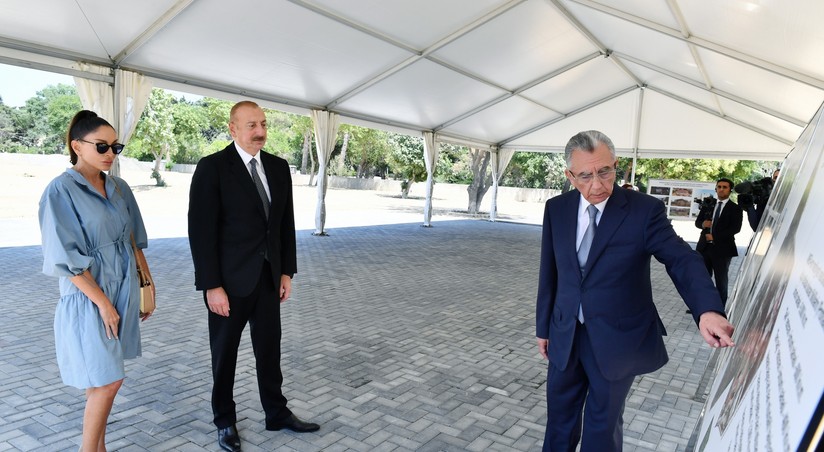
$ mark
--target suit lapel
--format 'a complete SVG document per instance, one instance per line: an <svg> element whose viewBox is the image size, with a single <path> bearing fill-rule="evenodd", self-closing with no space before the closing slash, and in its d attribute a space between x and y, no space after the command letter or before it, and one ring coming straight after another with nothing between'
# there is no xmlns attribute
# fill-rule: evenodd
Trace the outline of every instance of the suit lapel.
<svg viewBox="0 0 824 452"><path fill-rule="evenodd" d="M620 226L626 218L629 212L628 203L625 192L618 186L614 184L613 192L608 201L599 221L587 261L585 269L585 274L589 275L592 267L598 260L605 250L608 244Z"/></svg>
<svg viewBox="0 0 824 452"><path fill-rule="evenodd" d="M261 150L260 155L261 161L263 165L264 172L265 172L270 193L270 198L274 204L275 199L275 193L277 193L276 175L276 171L275 162L271 155Z"/></svg>
<svg viewBox="0 0 824 452"><path fill-rule="evenodd" d="M565 201L565 203L559 211L562 212L560 220L560 243L563 248L558 250L559 255L567 256L567 261L566 266L577 269L579 266L577 256L577 230L578 210L581 196L579 191L570 192ZM573 273L580 275L579 270Z"/></svg>
<svg viewBox="0 0 824 452"><path fill-rule="evenodd" d="M266 218L263 204L259 200L260 198L254 183L248 170L242 160L233 142L227 149L227 157L229 169L232 175L239 183L243 191L240 196L248 197L259 201L254 204L257 204L257 209L262 218Z"/></svg>

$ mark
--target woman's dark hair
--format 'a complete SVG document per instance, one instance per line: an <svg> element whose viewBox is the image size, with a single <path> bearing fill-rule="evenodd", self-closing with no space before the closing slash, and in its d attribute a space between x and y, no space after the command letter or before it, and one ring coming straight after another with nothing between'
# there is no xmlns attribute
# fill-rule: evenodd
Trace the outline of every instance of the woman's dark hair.
<svg viewBox="0 0 824 452"><path fill-rule="evenodd" d="M114 129L109 122L98 116L95 112L87 110L81 110L73 117L70 123L67 134L66 141L70 156L70 161L73 165L77 163L78 158L71 145L71 141L79 139L84 139L87 135L96 131L102 126L107 126Z"/></svg>

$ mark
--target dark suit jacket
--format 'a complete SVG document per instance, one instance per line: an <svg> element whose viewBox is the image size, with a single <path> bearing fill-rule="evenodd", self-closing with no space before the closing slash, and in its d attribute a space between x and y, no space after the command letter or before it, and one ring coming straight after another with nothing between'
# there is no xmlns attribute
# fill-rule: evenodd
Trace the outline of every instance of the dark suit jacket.
<svg viewBox="0 0 824 452"><path fill-rule="evenodd" d="M660 200L638 192L622 189L616 185L599 222L586 266L586 277L582 278L576 251L576 230L580 193L575 190L547 200L543 225L542 246L536 314L537 337L549 340L549 360L560 370L565 370L571 353L576 326L578 305L582 304L586 328L599 368L607 379L614 380L657 370L669 360L661 335L666 333L653 301L650 274L650 257L654 256L663 263L680 294L692 311L695 321L706 311L723 312L723 307L717 291L708 275L702 258L677 236L665 214L665 206Z"/></svg>
<svg viewBox="0 0 824 452"><path fill-rule="evenodd" d="M258 282L263 265L265 250L268 252L274 286L279 287L281 274L292 276L297 272L295 232L290 169L286 161L262 151L260 157L268 182L271 198L269 218L267 223L263 205L250 174L239 155L236 146L232 143L224 149L200 160L192 179L190 194L188 233L195 271L195 285L198 290L206 290L222 286L230 296L243 297L250 294Z"/></svg>
<svg viewBox="0 0 824 452"><path fill-rule="evenodd" d="M737 248L734 237L741 229L743 218L743 213L741 208L736 204L728 199L717 221L712 227L713 243L710 251L717 257L729 257L738 256ZM701 228L704 220L712 220L714 213L714 209L709 211L703 209L697 217L695 223L696 227ZM709 251L707 245L705 234L702 232L696 247L699 252Z"/></svg>

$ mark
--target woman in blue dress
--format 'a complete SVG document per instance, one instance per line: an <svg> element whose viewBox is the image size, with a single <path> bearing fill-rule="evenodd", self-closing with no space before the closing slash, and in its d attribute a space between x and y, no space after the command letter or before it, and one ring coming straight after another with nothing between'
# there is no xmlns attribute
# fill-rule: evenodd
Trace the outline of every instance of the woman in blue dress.
<svg viewBox="0 0 824 452"><path fill-rule="evenodd" d="M86 390L86 404L83 421L82 451L105 451L105 429L114 399L125 377L124 360L141 355L139 320L148 318L152 313L139 314L139 291L136 273L136 259L145 271L149 269L142 251L147 245L147 237L142 218L132 192L124 180L105 174L123 148L113 127L93 112L84 110L76 114L69 127L67 141L72 167L49 183L38 206L44 258L43 273L59 277L60 299L56 308L54 325L56 354L61 377L65 384Z"/></svg>

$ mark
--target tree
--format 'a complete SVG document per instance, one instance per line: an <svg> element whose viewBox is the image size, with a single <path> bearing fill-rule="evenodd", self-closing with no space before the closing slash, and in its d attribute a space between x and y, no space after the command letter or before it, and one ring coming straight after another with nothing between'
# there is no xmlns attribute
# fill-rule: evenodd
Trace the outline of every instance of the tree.
<svg viewBox="0 0 824 452"><path fill-rule="evenodd" d="M13 114L14 110L10 107L4 104L0 96L0 149L4 150L11 146L15 137Z"/></svg>
<svg viewBox="0 0 824 452"><path fill-rule="evenodd" d="M469 153L471 160L471 168L473 176L472 181L467 188L468 195L469 199L468 204L468 214L477 214L482 200L492 183L492 178L491 174L487 174L491 153L487 151L478 149L470 149Z"/></svg>
<svg viewBox="0 0 824 452"><path fill-rule="evenodd" d="M202 133L208 142L215 140L231 140L228 127L230 113L233 103L229 101L205 97L198 102L198 106L204 110L207 127Z"/></svg>
<svg viewBox="0 0 824 452"><path fill-rule="evenodd" d="M172 150L171 161L183 164L196 164L204 154L207 142L205 132L209 130L209 124L205 109L193 103L181 99L173 102L171 106L171 115L173 119L173 126L172 130L175 145Z"/></svg>
<svg viewBox="0 0 824 452"><path fill-rule="evenodd" d="M263 149L271 154L281 156L288 160L291 152L291 142L295 132L292 126L294 121L298 120L299 116L284 112L268 109L264 109L267 121L267 139L266 144Z"/></svg>
<svg viewBox="0 0 824 452"><path fill-rule="evenodd" d="M166 182L162 180L161 169L163 155L169 153L170 149L177 147L174 132L174 118L172 112L172 104L174 100L171 94L167 94L164 90L155 88L151 93L148 103L137 126L135 134L140 140L143 146L150 151L154 157L155 163L151 178L156 178L156 186L164 186Z"/></svg>
<svg viewBox="0 0 824 452"><path fill-rule="evenodd" d="M471 184L473 179L472 160L468 148L448 143L439 142L439 147L438 160L436 164L435 178L437 182L467 184Z"/></svg>
<svg viewBox="0 0 824 452"><path fill-rule="evenodd" d="M407 198L410 187L415 182L425 180L427 176L424 159L423 139L401 134L390 134L389 139L390 153L387 158L388 162L395 172L395 175L402 177L402 197Z"/></svg>
<svg viewBox="0 0 824 452"><path fill-rule="evenodd" d="M650 178L659 179L689 180L713 182L722 177L727 177L737 183L741 181L757 178L762 168L770 166L766 162L742 160L698 159L657 159L638 159L636 166L636 185L646 186ZM627 158L620 158L618 167L622 167L622 161Z"/></svg>
<svg viewBox="0 0 824 452"><path fill-rule="evenodd" d="M516 152L513 156L507 171L502 180L502 185L529 188L554 189L562 189L566 179L564 172L566 165L563 154L555 153L542 153Z"/></svg>
<svg viewBox="0 0 824 452"><path fill-rule="evenodd" d="M37 147L47 153L62 153L66 148L65 138L66 130L72 118L83 107L74 86L65 84L57 85L50 85L38 92L35 97L28 99L20 114L17 118L17 128L22 133L19 137L22 144L28 147Z"/></svg>
<svg viewBox="0 0 824 452"><path fill-rule="evenodd" d="M344 174L345 172L347 151L351 134L348 125L347 127L341 126L341 131L343 135L341 149L338 160L337 169L337 174Z"/></svg>
<svg viewBox="0 0 824 452"><path fill-rule="evenodd" d="M311 118L307 116L297 116L291 125L292 133L297 136L302 137L301 150L301 163L300 168L301 174L307 174L307 167L309 163L309 155L312 149L313 124ZM311 173L314 174L314 168Z"/></svg>
<svg viewBox="0 0 824 452"><path fill-rule="evenodd" d="M355 126L350 126L349 130L350 134L347 152L350 162L352 162L356 169L356 177L361 178L369 178L380 175L385 176L388 170L387 160L387 156L390 152L390 144L387 133L379 130Z"/></svg>

